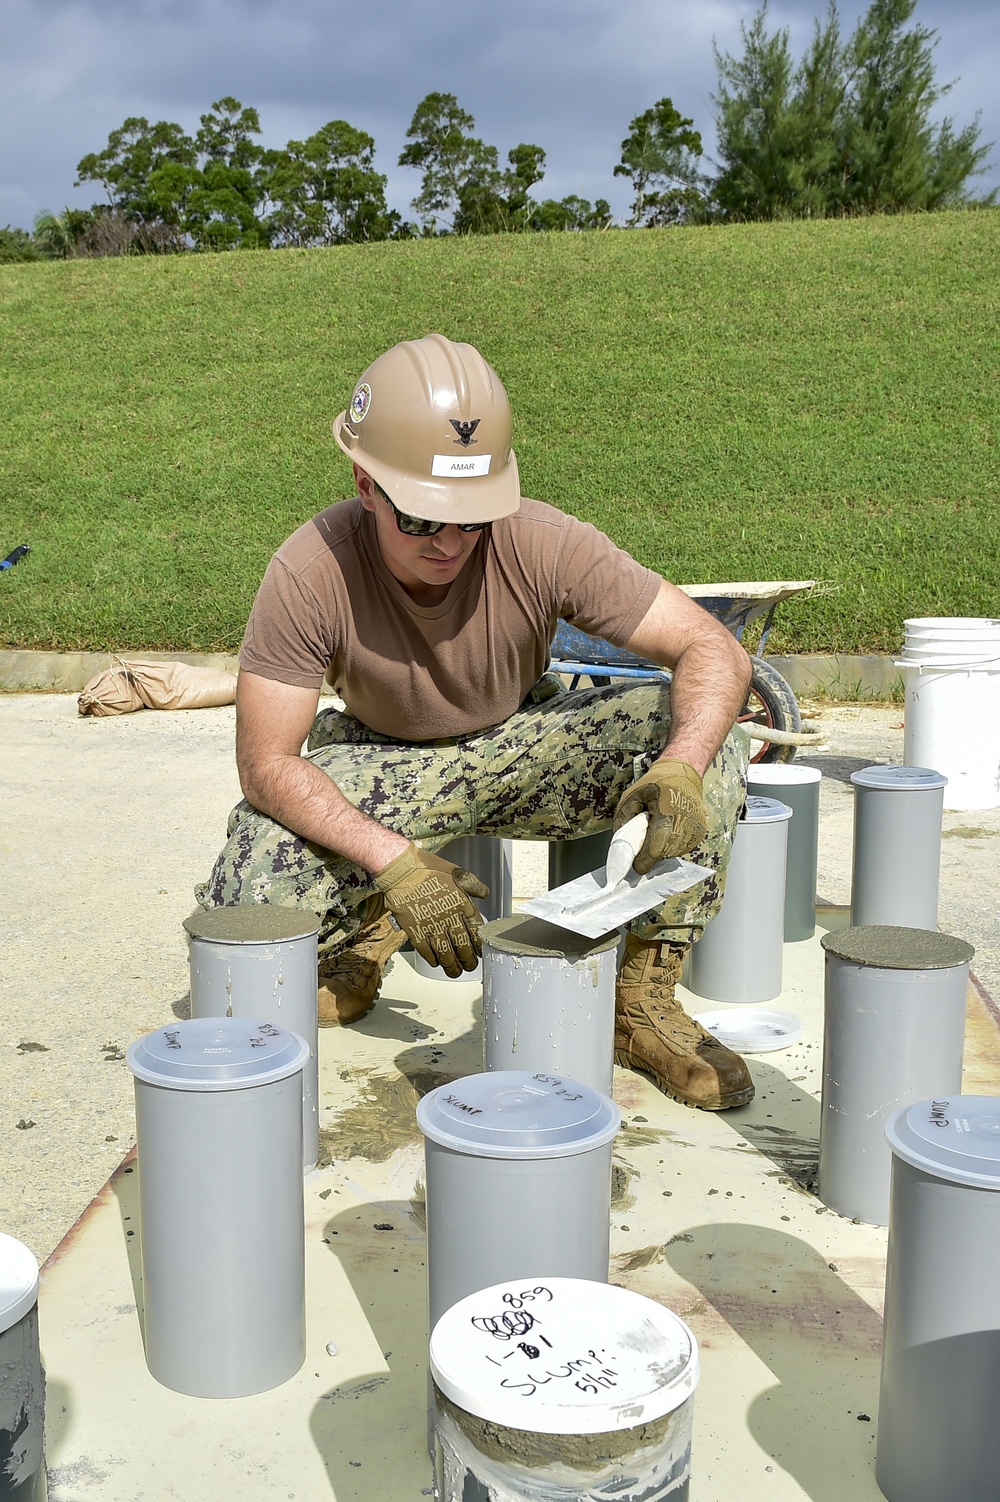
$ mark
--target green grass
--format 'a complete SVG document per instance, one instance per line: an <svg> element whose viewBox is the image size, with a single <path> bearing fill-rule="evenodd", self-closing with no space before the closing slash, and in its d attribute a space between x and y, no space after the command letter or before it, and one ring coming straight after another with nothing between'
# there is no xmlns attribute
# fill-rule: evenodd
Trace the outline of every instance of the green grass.
<svg viewBox="0 0 1000 1502"><path fill-rule="evenodd" d="M0 555L28 541L32 556L0 578L0 647L233 650L269 554L301 520L352 491L350 471L329 428L365 364L393 341L435 330L476 343L502 374L512 397L523 489L592 521L674 581L821 577L836 587L819 597L782 606L770 642L775 651L895 651L906 615L999 614L1000 211L669 231L429 241L309 251L0 266Z"/></svg>

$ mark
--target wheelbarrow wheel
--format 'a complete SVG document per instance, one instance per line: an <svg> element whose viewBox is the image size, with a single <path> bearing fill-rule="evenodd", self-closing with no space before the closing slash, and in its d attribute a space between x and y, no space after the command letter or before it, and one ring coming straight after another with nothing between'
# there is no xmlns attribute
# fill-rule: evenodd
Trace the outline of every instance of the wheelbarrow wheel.
<svg viewBox="0 0 1000 1502"><path fill-rule="evenodd" d="M749 694L743 711L739 717L741 723L753 722L763 727L795 732L801 730L801 716L795 696L788 683L774 667L762 658L754 656L752 660L753 672ZM762 742L754 741L753 762L791 762L797 749L794 745L778 745L766 740Z"/></svg>

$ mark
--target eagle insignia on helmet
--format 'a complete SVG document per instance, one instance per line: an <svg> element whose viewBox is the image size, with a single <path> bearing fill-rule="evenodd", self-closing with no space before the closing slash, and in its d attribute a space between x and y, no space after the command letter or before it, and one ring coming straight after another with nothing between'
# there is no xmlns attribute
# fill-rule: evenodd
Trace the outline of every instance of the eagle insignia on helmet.
<svg viewBox="0 0 1000 1502"><path fill-rule="evenodd" d="M477 419L465 421L452 419L450 423L458 435L456 442L466 448L474 442L473 436L480 423L481 419Z"/></svg>

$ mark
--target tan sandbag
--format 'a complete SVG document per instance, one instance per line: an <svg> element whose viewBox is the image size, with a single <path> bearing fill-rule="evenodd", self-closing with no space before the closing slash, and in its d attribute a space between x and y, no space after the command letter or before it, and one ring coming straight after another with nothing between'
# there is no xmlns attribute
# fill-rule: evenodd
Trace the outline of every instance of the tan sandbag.
<svg viewBox="0 0 1000 1502"><path fill-rule="evenodd" d="M106 716L131 712L143 708L178 710L220 706L235 702L237 677L221 669L171 662L125 659L114 657L110 668L88 682L77 701L80 715Z"/></svg>
<svg viewBox="0 0 1000 1502"><path fill-rule="evenodd" d="M113 658L109 668L88 681L78 698L78 711L81 716L108 716L133 712L144 707L143 700L127 666L120 658Z"/></svg>
<svg viewBox="0 0 1000 1502"><path fill-rule="evenodd" d="M227 705L235 702L237 678L223 669L176 662L143 661L128 659L126 666L144 705L150 709L180 710Z"/></svg>

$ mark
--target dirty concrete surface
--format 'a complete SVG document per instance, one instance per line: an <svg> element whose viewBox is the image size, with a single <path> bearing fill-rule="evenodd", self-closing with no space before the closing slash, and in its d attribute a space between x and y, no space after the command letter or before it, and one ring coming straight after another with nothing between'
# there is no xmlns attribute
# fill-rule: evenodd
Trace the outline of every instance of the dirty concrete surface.
<svg viewBox="0 0 1000 1502"><path fill-rule="evenodd" d="M3 1006L0 1018L0 1228L26 1242L41 1259L50 1253L134 1143L132 1085L123 1050L134 1038L186 1011L188 977L182 921L194 906L192 888L207 872L223 840L226 815L240 794L233 760L233 708L171 713L144 712L112 719L80 719L70 695L0 696L0 738L5 794L0 812L0 929L5 957ZM828 904L849 902L853 803L849 772L866 765L902 761L903 727L900 705L805 705L828 729L827 745L804 759L824 772L821 806L819 895ZM975 944L974 971L991 995L1000 997L1000 885L997 878L1000 811L945 814L940 927ZM515 847L515 897L525 898L545 887L545 848L528 843Z"/></svg>

